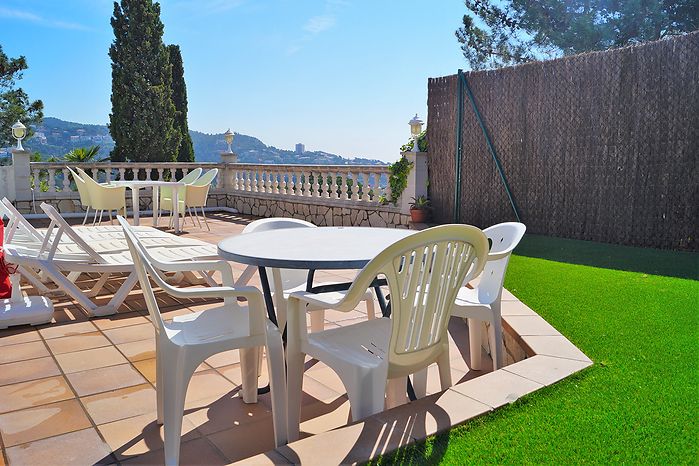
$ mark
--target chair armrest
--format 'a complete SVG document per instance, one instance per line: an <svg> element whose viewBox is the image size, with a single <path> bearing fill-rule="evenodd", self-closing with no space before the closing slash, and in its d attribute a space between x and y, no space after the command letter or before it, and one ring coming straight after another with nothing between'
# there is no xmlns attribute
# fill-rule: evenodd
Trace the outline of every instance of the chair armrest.
<svg viewBox="0 0 699 466"><path fill-rule="evenodd" d="M197 261L167 262L159 261L151 258L156 269L165 272L196 272L217 271L222 273L222 280L224 287L232 288L234 284L233 274L229 264L225 261L221 260ZM235 288L238 290L243 288Z"/></svg>
<svg viewBox="0 0 699 466"><path fill-rule="evenodd" d="M344 312L348 312L354 309L359 302L359 301L352 303L345 299L346 297L346 293L336 291L316 294L303 291L298 291L291 294L288 299L290 301L294 299L318 308L325 309L332 309Z"/></svg>
<svg viewBox="0 0 699 466"><path fill-rule="evenodd" d="M219 298L219 299L243 297L250 303L258 301L255 305L263 306L262 296L260 291L253 287L247 287L235 288L227 286L209 287L183 288L169 287L167 291L172 296L184 298Z"/></svg>

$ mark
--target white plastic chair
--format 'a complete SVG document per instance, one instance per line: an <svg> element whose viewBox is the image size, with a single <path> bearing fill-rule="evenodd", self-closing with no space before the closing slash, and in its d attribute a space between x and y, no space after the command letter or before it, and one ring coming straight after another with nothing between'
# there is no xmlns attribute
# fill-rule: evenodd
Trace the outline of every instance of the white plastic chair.
<svg viewBox="0 0 699 466"><path fill-rule="evenodd" d="M306 291L308 271L299 269L268 269L268 275L271 279L269 284L273 297L278 320L280 328L284 328L286 321L288 296L295 291ZM252 222L243 229L242 234L289 228L316 228L317 226L307 221L291 218L264 218ZM308 308L310 315L312 332L322 331L325 327L325 309ZM372 291L367 291L363 298L366 305L368 319L375 319L374 297ZM247 284L258 269L253 266L248 266L240 276L237 283L242 285ZM317 283L316 286L326 285L329 283Z"/></svg>
<svg viewBox="0 0 699 466"><path fill-rule="evenodd" d="M406 377L437 361L442 389L450 387L449 342L446 332L453 302L462 283L478 275L483 268L488 249L487 239L480 229L465 225L444 225L425 230L398 241L384 250L361 271L346 294L294 292L289 298L287 355L288 367L288 432L290 441L298 439L304 362L304 355L308 355L325 363L337 373L347 390L354 421L382 411L386 400L390 408L406 398ZM379 318L344 327L307 334L305 322L305 304L347 312L353 309L362 298L369 284L379 275L385 276L390 293L392 313L390 318Z"/></svg>
<svg viewBox="0 0 699 466"><path fill-rule="evenodd" d="M201 222L196 208L200 208L207 230L210 230L204 209L206 207L209 191L214 180L218 173L218 169L212 169L203 174L203 175L192 183L186 186L184 201L184 207L189 214L190 218L192 217L192 210L193 210L200 228L201 228Z"/></svg>
<svg viewBox="0 0 699 466"><path fill-rule="evenodd" d="M286 402L283 347L281 333L266 317L262 293L254 287L233 288L233 275L230 267L224 260L185 263L159 262L140 243L126 220L119 216L118 220L124 231L151 319L156 331L156 369L157 421L164 426L165 465L178 465L181 428L187 386L196 368L206 359L215 354L234 349L241 349L242 397L245 403L257 403L257 357L262 347L266 347L270 381L275 443L280 446L286 443ZM222 306L174 318L171 322L164 322L151 286L150 279L170 295L181 298L217 298L225 300ZM162 279L162 272L182 272L187 271L220 271L224 286L208 288L192 288L182 289L171 286ZM247 306L242 306L236 301L239 297L247 299Z"/></svg>
<svg viewBox="0 0 699 466"><path fill-rule="evenodd" d="M86 183L81 176L72 169L66 165L66 167L72 175L79 193L81 205L83 207L86 209L84 219L82 223L85 226L91 206L89 192Z"/></svg>
<svg viewBox="0 0 699 466"><path fill-rule="evenodd" d="M113 221L112 210L122 213L126 213L126 202L125 197L126 187L120 186L108 186L100 184L91 177L80 167L76 167L76 169L85 183L92 208L95 209L95 216L93 221L93 225L102 221L102 215L105 210L109 212L110 222ZM96 218L99 212L99 220Z"/></svg>
<svg viewBox="0 0 699 466"><path fill-rule="evenodd" d="M508 222L495 225L483 230L492 244L484 269L475 288L462 287L457 296L452 316L468 319L471 362L470 369L480 370L482 366L481 350L483 322L490 322L489 340L494 371L501 368L504 362L501 308L501 298L505 276L511 254L522 238L526 230L526 225L516 222Z"/></svg>
<svg viewBox="0 0 699 466"><path fill-rule="evenodd" d="M178 189L178 214L180 213L184 213L183 205L186 194L186 186L192 183L198 179L202 172L202 167L198 167L190 171L178 182L185 184L185 188ZM171 211L170 223L174 222L173 215L175 211L173 208L173 191L171 187L164 186L160 188L159 201L159 209L158 216L160 216L160 210ZM182 204L182 208L179 208L180 204Z"/></svg>

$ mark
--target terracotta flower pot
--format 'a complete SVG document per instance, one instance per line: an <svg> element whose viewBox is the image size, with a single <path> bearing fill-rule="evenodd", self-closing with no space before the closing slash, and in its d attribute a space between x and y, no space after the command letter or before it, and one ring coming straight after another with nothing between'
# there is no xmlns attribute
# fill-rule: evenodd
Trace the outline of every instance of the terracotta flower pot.
<svg viewBox="0 0 699 466"><path fill-rule="evenodd" d="M411 217L411 221L414 223L425 223L427 220L429 216L429 211L425 209L411 209L410 212Z"/></svg>

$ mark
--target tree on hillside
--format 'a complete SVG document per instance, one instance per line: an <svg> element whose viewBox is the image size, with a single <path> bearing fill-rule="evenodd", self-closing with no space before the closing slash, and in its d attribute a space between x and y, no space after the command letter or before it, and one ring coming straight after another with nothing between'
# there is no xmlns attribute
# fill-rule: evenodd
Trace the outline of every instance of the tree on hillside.
<svg viewBox="0 0 699 466"><path fill-rule="evenodd" d="M168 45L169 60L172 67L172 97L176 109L175 120L175 128L180 134L181 138L176 158L177 162L194 162L195 158L192 140L188 128L187 113L188 109L186 84L184 78L184 69L180 49L178 45Z"/></svg>
<svg viewBox="0 0 699 466"><path fill-rule="evenodd" d="M563 55L620 47L693 31L699 28L699 9L696 5L696 0L565 0L464 0L469 12L463 18L463 26L455 32L464 55L472 69L495 68Z"/></svg>
<svg viewBox="0 0 699 466"><path fill-rule="evenodd" d="M30 125L35 125L40 123L43 117L43 104L41 100L30 101L28 95L20 88L15 88L16 81L22 78L22 71L28 68L24 55L17 58L8 58L0 44L0 146L7 146L12 144L14 140L11 133L11 126L19 120L29 128L29 137L32 133Z"/></svg>
<svg viewBox="0 0 699 466"><path fill-rule="evenodd" d="M162 162L175 160L180 141L180 135L175 126L176 109L172 99L172 73L167 50L162 40L164 26L160 19L160 5L149 0L122 0L114 3L114 11L111 23L116 37L109 50L109 55L112 61L112 109L109 128L116 145L111 155L111 161L139 161Z"/></svg>

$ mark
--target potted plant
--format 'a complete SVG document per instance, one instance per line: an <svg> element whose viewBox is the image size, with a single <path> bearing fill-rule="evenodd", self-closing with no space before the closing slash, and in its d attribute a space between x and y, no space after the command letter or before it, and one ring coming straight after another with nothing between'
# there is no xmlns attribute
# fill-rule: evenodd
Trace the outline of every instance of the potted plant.
<svg viewBox="0 0 699 466"><path fill-rule="evenodd" d="M424 195L420 195L420 196L412 198L412 202L410 204L410 209L411 221L414 223L425 223L429 217L431 203L429 199Z"/></svg>

